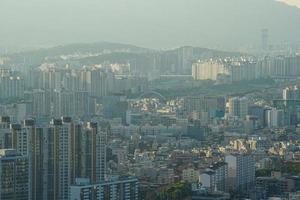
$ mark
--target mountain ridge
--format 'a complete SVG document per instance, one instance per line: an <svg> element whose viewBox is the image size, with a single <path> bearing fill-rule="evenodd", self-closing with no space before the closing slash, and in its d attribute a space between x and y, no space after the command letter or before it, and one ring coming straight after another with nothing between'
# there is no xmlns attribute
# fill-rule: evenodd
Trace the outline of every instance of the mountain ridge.
<svg viewBox="0 0 300 200"><path fill-rule="evenodd" d="M216 50L207 48L187 46L164 50L156 50L140 47L133 45L116 43L102 42L97 43L77 44L62 45L55 47L50 48L31 51L7 55L10 59L8 64L30 66L35 67L45 62L51 62L68 63L68 61L73 62L73 61L78 62L82 64L86 64L93 65L109 61L110 62L117 62L124 63L131 60L141 60L141 64L143 63L142 60L151 60L158 56L176 56L184 51L184 49L192 49L193 54L199 59L203 57L226 56L238 56L243 54L237 52L233 52ZM67 59L65 62L61 55L69 56L67 55L75 55L75 57ZM81 55L87 55L82 57Z"/></svg>
<svg viewBox="0 0 300 200"><path fill-rule="evenodd" d="M52 46L71 43L89 43L97 41L114 41L157 49L164 48L169 48L186 45L201 46L217 49L234 49L245 46L259 46L261 38L261 29L265 28L269 29L269 36L270 44L292 43L299 42L300 28L300 10L296 7L272 0L190 0L186 1L178 0L153 0L149 1L133 0L112 0L106 1L90 0L89 3L80 1L68 5L65 0L54 0L41 3L35 0L35 11L30 5L33 0L19 1L11 0L2 2L0 8L0 24L2 25L0 35L0 42L1 46L12 44L22 45L35 44L39 45L48 44Z"/></svg>

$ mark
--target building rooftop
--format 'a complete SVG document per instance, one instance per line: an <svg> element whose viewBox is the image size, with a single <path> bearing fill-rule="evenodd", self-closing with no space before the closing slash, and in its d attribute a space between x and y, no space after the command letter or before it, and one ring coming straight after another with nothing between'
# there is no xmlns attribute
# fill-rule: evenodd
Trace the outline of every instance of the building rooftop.
<svg viewBox="0 0 300 200"><path fill-rule="evenodd" d="M17 155L17 153L15 149L0 149L0 157L4 157L15 156Z"/></svg>

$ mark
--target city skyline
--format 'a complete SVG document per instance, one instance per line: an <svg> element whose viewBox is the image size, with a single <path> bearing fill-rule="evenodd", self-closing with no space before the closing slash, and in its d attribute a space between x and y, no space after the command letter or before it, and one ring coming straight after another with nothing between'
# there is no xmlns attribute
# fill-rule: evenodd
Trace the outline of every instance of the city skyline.
<svg viewBox="0 0 300 200"><path fill-rule="evenodd" d="M240 200L244 199L259 200L300 200L300 13L299 0L116 0L0 0L0 200Z"/></svg>

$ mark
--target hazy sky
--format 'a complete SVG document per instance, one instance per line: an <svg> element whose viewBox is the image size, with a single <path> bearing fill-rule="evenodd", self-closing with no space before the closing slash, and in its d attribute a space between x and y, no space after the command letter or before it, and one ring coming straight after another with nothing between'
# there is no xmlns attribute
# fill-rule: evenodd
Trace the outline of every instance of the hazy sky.
<svg viewBox="0 0 300 200"><path fill-rule="evenodd" d="M271 40L277 41L296 41L300 33L300 9L293 8L271 0L0 0L0 49L7 46L37 46L84 42L108 41L134 44L146 47L158 48L173 47L183 45L193 45L207 47L234 47L259 43L260 30L265 27L270 29ZM289 7L284 9L282 13L282 7ZM300 0L290 0L295 2Z"/></svg>

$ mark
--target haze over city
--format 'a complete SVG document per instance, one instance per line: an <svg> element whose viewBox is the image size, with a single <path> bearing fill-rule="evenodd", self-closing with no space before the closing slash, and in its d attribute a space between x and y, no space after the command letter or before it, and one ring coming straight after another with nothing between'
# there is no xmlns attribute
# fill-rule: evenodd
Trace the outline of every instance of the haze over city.
<svg viewBox="0 0 300 200"><path fill-rule="evenodd" d="M249 200L300 200L300 0L0 0L0 200Z"/></svg>
<svg viewBox="0 0 300 200"><path fill-rule="evenodd" d="M30 0L23 1L13 0L2 0L0 4L1 42L0 49L15 47L20 48L33 48L44 47L74 43L99 42L105 41L132 44L144 47L160 49L177 47L187 45L236 50L242 47L255 46L259 44L260 30L267 27L270 32L270 40L275 44L299 42L299 25L298 20L300 13L297 8L287 4L300 5L298 0L286 0L284 4L274 0L228 0L224 1L216 0L191 0L187 1L177 0L154 0L148 1L142 0L91 0L86 2L79 0L54 0L50 1Z"/></svg>

